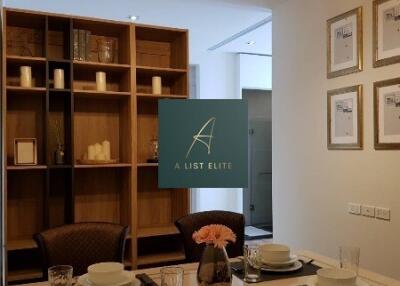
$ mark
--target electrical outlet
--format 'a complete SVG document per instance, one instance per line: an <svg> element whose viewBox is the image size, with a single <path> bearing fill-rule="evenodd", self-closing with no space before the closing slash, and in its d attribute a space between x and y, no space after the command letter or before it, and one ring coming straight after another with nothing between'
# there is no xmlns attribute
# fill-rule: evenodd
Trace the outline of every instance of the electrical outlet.
<svg viewBox="0 0 400 286"><path fill-rule="evenodd" d="M361 208L361 214L364 216L371 217L375 217L375 207L373 206L366 205L362 205Z"/></svg>
<svg viewBox="0 0 400 286"><path fill-rule="evenodd" d="M360 215L361 213L361 205L356 203L348 203L348 212L351 214Z"/></svg>
<svg viewBox="0 0 400 286"><path fill-rule="evenodd" d="M390 220L390 209L386 208L378 207L376 207L375 212L375 216L377 219Z"/></svg>

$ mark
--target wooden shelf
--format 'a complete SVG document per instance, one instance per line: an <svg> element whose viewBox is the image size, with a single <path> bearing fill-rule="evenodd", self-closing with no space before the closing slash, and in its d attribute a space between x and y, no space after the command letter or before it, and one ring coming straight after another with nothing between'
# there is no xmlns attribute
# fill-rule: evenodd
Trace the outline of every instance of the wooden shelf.
<svg viewBox="0 0 400 286"><path fill-rule="evenodd" d="M126 70L130 69L131 66L129 64L109 63L94 62L84 61L80 61L74 60L73 63L75 67L84 69L97 70L101 69L104 71L117 71Z"/></svg>
<svg viewBox="0 0 400 286"><path fill-rule="evenodd" d="M183 252L179 251L175 251L173 252L169 252L153 254L138 256L138 265L147 265L161 263L167 262L180 261L185 259L185 256Z"/></svg>
<svg viewBox="0 0 400 286"><path fill-rule="evenodd" d="M95 97L102 98L117 98L128 97L130 96L130 92L110 91L106 91L86 90L76 90L76 88L73 92L75 96L82 97L90 97L97 98Z"/></svg>
<svg viewBox="0 0 400 286"><path fill-rule="evenodd" d="M170 235L179 234L179 232L177 228L173 225L171 225L169 226L149 227L143 228L139 228L138 231L137 237L140 238L157 236Z"/></svg>
<svg viewBox="0 0 400 286"><path fill-rule="evenodd" d="M158 167L159 163L137 163L137 167Z"/></svg>
<svg viewBox="0 0 400 286"><path fill-rule="evenodd" d="M44 57L33 57L25 56L11 55L7 55L6 58L9 63L28 64L43 63L43 65L46 61L46 58Z"/></svg>
<svg viewBox="0 0 400 286"><path fill-rule="evenodd" d="M69 89L63 89L49 88L49 92L60 93L68 93L72 91Z"/></svg>
<svg viewBox="0 0 400 286"><path fill-rule="evenodd" d="M158 95L143 93L136 93L137 98L140 99L186 99L187 97L187 95L172 95L164 94Z"/></svg>
<svg viewBox="0 0 400 286"><path fill-rule="evenodd" d="M65 169L72 168L72 165L67 164L65 165L49 165L48 168L51 169Z"/></svg>
<svg viewBox="0 0 400 286"><path fill-rule="evenodd" d="M160 67L146 66L136 66L137 73L148 75L170 76L179 75L187 73L187 70L185 69L169 68Z"/></svg>
<svg viewBox="0 0 400 286"><path fill-rule="evenodd" d="M9 171L11 171L16 170L14 171L23 170L42 170L47 169L47 166L45 165L10 165L5 168Z"/></svg>
<svg viewBox="0 0 400 286"><path fill-rule="evenodd" d="M42 278L43 273L42 273L41 269L37 269L33 268L35 269L27 269L11 271L8 272L8 281L10 282L26 280L34 279L38 279Z"/></svg>
<svg viewBox="0 0 400 286"><path fill-rule="evenodd" d="M28 249L32 249L37 248L37 246L36 242L32 239L21 239L19 240L11 240L7 242L7 250L10 251Z"/></svg>
<svg viewBox="0 0 400 286"><path fill-rule="evenodd" d="M129 163L117 163L113 164L95 164L91 165L75 164L74 167L77 168L124 168L131 167L131 164Z"/></svg>
<svg viewBox="0 0 400 286"><path fill-rule="evenodd" d="M26 93L33 94L45 94L46 92L46 88L44 87L36 87L28 88L17 86L7 86L6 89L8 93L21 94L28 94Z"/></svg>

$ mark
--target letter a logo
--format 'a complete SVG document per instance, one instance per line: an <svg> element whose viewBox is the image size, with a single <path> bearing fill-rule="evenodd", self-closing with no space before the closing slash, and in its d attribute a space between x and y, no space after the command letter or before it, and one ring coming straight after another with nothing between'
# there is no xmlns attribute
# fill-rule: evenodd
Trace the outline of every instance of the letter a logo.
<svg viewBox="0 0 400 286"><path fill-rule="evenodd" d="M214 125L216 120L216 118L215 117L211 117L202 127L197 134L193 136L193 141L191 145L186 154L187 159L192 149L197 142L204 144L207 147L209 155L211 152L211 143L213 136ZM203 134L203 131L208 127L206 126L210 126L210 133L208 134Z"/></svg>

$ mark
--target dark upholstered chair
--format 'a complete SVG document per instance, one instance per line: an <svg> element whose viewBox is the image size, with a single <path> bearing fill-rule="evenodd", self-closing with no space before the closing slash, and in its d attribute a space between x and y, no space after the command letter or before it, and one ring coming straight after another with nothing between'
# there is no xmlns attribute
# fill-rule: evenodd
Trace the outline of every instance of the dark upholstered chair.
<svg viewBox="0 0 400 286"><path fill-rule="evenodd" d="M196 244L193 240L192 237L193 232L206 225L213 224L222 224L228 226L236 235L236 243L229 243L226 249L229 257L231 258L243 255L244 235L244 231L245 223L243 214L225 211L206 211L187 215L177 220L175 224L179 230L183 239L186 262L199 262L204 246Z"/></svg>
<svg viewBox="0 0 400 286"><path fill-rule="evenodd" d="M83 274L87 272L87 267L92 264L106 261L123 262L123 258L125 246L125 242L128 231L128 227L110 223L102 223L91 222L87 223L79 223L62 226L50 229L34 235L34 239L38 245L42 255L43 276L47 279L47 268L56 265L69 265L73 266L74 276Z"/></svg>

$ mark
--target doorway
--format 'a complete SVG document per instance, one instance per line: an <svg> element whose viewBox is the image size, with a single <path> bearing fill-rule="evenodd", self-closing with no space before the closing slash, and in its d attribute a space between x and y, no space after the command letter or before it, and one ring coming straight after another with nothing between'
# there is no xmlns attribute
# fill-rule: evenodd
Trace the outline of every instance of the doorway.
<svg viewBox="0 0 400 286"><path fill-rule="evenodd" d="M271 238L273 229L272 220L272 107L272 94L271 90L248 89L242 89L242 97L248 101L248 117L249 135L248 139L249 181L249 187L243 191L243 210L246 221L246 239L252 239Z"/></svg>

